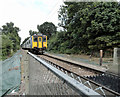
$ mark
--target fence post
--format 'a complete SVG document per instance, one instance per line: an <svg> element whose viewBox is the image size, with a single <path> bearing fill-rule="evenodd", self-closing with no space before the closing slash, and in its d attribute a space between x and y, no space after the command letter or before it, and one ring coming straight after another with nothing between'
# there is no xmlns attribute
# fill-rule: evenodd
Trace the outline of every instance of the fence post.
<svg viewBox="0 0 120 97"><path fill-rule="evenodd" d="M103 54L103 50L100 50L100 66L102 66L102 60Z"/></svg>
<svg viewBox="0 0 120 97"><path fill-rule="evenodd" d="M120 65L120 48L114 48L114 50L113 61L113 65Z"/></svg>

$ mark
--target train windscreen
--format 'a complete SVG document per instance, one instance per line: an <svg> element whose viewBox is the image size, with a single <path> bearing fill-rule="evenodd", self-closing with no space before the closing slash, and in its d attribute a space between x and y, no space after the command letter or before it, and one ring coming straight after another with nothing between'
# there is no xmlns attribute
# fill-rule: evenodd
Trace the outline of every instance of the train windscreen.
<svg viewBox="0 0 120 97"><path fill-rule="evenodd" d="M34 42L37 42L38 41L37 36L34 36Z"/></svg>

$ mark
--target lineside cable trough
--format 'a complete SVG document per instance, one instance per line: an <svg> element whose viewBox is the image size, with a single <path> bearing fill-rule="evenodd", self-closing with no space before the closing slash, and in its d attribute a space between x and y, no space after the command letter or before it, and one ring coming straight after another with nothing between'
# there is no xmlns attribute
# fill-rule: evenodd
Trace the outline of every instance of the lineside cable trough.
<svg viewBox="0 0 120 97"><path fill-rule="evenodd" d="M84 84L89 84L91 83L87 82L83 84L81 81L80 82L73 78L64 73L51 65L43 60L39 58L35 55L29 52L28 53L28 54L35 58L35 59L41 63L51 71L58 77L65 81L66 83L81 95L84 96L91 97L95 96L102 97L102 95L101 95L94 90L89 88L86 86ZM103 94L105 97L104 91Z"/></svg>

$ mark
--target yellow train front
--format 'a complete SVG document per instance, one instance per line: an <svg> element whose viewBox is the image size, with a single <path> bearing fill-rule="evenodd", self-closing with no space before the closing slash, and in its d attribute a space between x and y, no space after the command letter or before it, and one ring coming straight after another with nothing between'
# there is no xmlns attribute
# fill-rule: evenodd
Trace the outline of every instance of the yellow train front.
<svg viewBox="0 0 120 97"><path fill-rule="evenodd" d="M23 48L28 50L32 52L39 53L43 54L43 52L46 48L47 50L47 36L45 35L35 35L31 36L23 45Z"/></svg>

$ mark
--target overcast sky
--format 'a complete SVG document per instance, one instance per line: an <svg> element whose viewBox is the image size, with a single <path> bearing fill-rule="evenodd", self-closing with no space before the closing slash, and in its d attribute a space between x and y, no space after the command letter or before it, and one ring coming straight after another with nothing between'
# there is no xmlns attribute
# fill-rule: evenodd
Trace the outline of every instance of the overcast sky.
<svg viewBox="0 0 120 97"><path fill-rule="evenodd" d="M60 7L60 5L62 5L64 0L0 0L0 27L1 29L2 25L7 24L5 23L9 22L7 23L12 22L16 25L15 26L19 27L21 31L20 30L19 35L22 39L22 41L27 37L29 36L29 30L37 31L37 27L38 23L40 25L45 22L47 21L49 22L53 22L57 27L58 21L58 11ZM116 1L120 1L120 0L118 0Z"/></svg>
<svg viewBox="0 0 120 97"><path fill-rule="evenodd" d="M64 4L63 3L63 0L0 0L0 27L1 29L2 25L7 24L5 23L9 22L7 23L12 22L16 25L15 26L19 27L21 31L20 30L19 35L22 39L22 41L27 37L29 36L29 30L37 31L37 27L38 23L40 25L45 22L47 21L49 22L53 22L57 27L58 21L58 11L60 7L60 5Z"/></svg>

